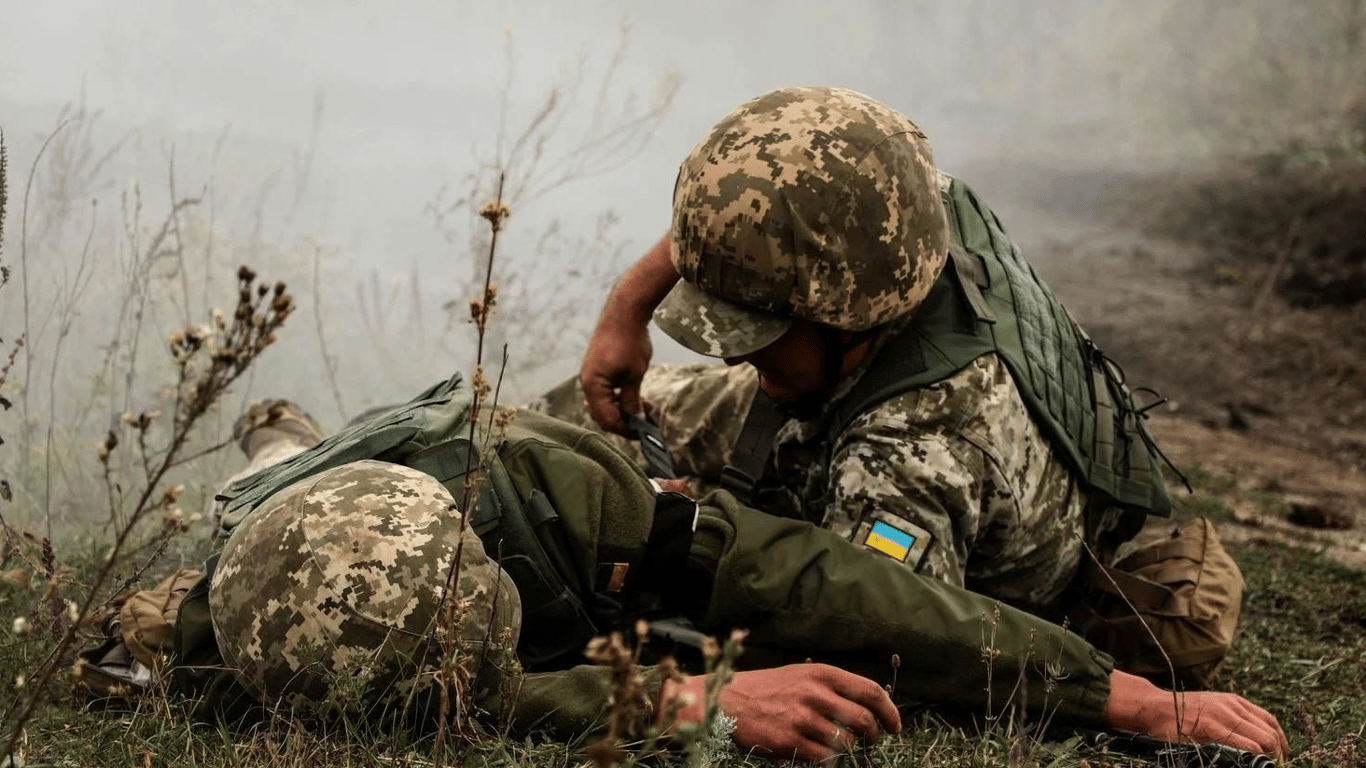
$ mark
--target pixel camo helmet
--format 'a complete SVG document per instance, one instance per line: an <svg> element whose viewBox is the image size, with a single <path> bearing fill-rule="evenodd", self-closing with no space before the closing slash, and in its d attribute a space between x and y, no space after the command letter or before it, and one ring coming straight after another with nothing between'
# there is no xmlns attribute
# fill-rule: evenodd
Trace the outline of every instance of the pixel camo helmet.
<svg viewBox="0 0 1366 768"><path fill-rule="evenodd" d="M375 461L360 461L321 472L275 493L235 529L225 545L211 583L209 597L213 629L225 662L244 686L266 705L306 709L327 701L336 706L338 679L347 680L347 710L412 703L413 694L430 695L447 654L464 654L476 701L516 671L499 669L501 655L495 647L515 648L521 617L519 594L506 573L487 556L479 539L465 526L450 493L434 478L407 467ZM457 545L463 541L458 575L449 582L451 597L462 602L458 632L448 633L438 627Z"/></svg>
<svg viewBox="0 0 1366 768"><path fill-rule="evenodd" d="M657 325L681 344L707 356L738 357L763 348L780 337L797 317L842 330L865 331L911 313L925 298L943 266L950 238L928 140L910 119L860 93L832 87L795 87L775 90L743 104L722 119L682 162L674 190L671 260L682 278L654 313Z"/></svg>

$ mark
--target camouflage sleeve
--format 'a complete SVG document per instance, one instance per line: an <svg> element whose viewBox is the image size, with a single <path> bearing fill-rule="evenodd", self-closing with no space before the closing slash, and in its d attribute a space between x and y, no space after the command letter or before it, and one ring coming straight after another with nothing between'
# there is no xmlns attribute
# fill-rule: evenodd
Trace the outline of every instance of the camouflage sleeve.
<svg viewBox="0 0 1366 768"><path fill-rule="evenodd" d="M612 691L611 669L602 666L582 665L562 671L525 674L508 715L509 736L520 739L532 734L541 734L553 740L573 743L602 735L606 730ZM646 699L652 703L658 702L662 678L659 667L640 667ZM653 709L639 714L645 723L654 717ZM489 708L499 712L499 704L495 701Z"/></svg>
<svg viewBox="0 0 1366 768"><path fill-rule="evenodd" d="M655 366L642 382L642 396L654 405L659 424L680 475L701 480L706 488L717 484L739 434L758 384L757 371L750 365L731 366L711 365Z"/></svg>
<svg viewBox="0 0 1366 768"><path fill-rule="evenodd" d="M837 440L831 464L832 497L824 512L824 525L849 537L859 524L891 515L925 531L933 538L918 570L954 585L966 587L1031 610L1046 611L1073 577L1081 554L1083 495L1029 414L1007 370L996 356L985 356L943 382L898 396L859 416Z"/></svg>
<svg viewBox="0 0 1366 768"><path fill-rule="evenodd" d="M642 382L641 395L651 405L674 461L677 472L701 492L718 485L722 469L729 461L731 449L739 433L758 383L756 371L749 365L731 367L712 364L695 365L657 365L650 368ZM567 380L527 405L529 409L541 412L583 428L599 431L587 411L580 384L576 378ZM636 443L609 434L609 442L643 464Z"/></svg>
<svg viewBox="0 0 1366 768"><path fill-rule="evenodd" d="M827 531L800 521L774 517L742 506L723 490L703 498L697 532L690 555L690 568L714 575L714 584L701 626L706 631L722 634L737 626L750 631L748 643L759 649L782 649L791 658L820 660L893 686L897 701L959 706L979 713L987 704L1018 700L1034 716L1056 717L1058 722L1098 723L1108 698L1112 659L1066 629L988 598L915 573L888 557L866 551ZM893 655L900 657L900 670L894 670Z"/></svg>

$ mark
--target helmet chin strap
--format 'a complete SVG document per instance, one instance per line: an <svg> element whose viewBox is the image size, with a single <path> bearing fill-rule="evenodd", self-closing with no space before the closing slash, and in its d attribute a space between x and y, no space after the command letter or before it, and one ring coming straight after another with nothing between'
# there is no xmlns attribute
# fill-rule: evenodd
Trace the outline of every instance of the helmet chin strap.
<svg viewBox="0 0 1366 768"><path fill-rule="evenodd" d="M843 378L845 360L849 353L875 336L880 328L851 332L831 326L820 325L822 385L821 391L814 393L798 402L779 406L782 411L799 420L808 420L818 416Z"/></svg>

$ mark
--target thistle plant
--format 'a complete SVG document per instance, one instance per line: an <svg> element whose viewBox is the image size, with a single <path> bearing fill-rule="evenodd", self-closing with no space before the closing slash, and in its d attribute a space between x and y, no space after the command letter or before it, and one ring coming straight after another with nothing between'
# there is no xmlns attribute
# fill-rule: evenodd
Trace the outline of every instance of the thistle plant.
<svg viewBox="0 0 1366 768"><path fill-rule="evenodd" d="M173 405L168 417L156 409L124 414L119 427L111 428L94 450L102 469L115 537L81 599L69 602L56 593L60 578L50 543L45 540L42 570L52 593L47 602L66 610L52 610L53 648L25 678L26 684L17 690L3 717L8 731L0 757L11 756L23 737L24 726L51 693L57 672L68 665L81 629L119 592L152 565L169 537L184 527L177 503L183 486L167 482L167 476L176 467L227 445L225 441L194 452L188 451L194 427L277 337L277 332L295 308L284 283L257 283L256 273L244 265L237 272L238 289L237 304L230 318L215 309L206 325L188 325L171 333L166 341L176 377L171 389ZM134 577L108 593L116 568L122 564L132 538L144 520L159 517L162 523L158 547L134 570ZM156 427L169 420L164 440L157 440ZM14 530L0 517L8 538L15 538Z"/></svg>

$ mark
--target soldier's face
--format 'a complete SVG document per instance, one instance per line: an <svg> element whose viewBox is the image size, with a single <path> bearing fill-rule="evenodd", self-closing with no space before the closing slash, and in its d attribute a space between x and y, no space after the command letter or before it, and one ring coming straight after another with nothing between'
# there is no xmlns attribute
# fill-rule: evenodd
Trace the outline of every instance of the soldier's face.
<svg viewBox="0 0 1366 768"><path fill-rule="evenodd" d="M771 344L755 352L743 356L723 359L729 365L750 364L758 370L760 388L778 404L796 412L802 412L819 403L833 389L836 382L828 380L829 368L825 362L827 337L818 325L797 319L788 331Z"/></svg>

